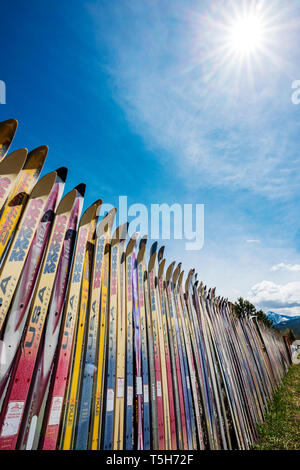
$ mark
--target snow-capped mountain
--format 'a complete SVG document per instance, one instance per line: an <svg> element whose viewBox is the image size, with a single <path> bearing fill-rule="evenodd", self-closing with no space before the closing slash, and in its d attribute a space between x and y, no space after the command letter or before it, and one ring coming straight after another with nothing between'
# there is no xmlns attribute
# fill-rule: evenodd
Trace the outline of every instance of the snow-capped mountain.
<svg viewBox="0 0 300 470"><path fill-rule="evenodd" d="M293 316L293 317L277 313L270 311L266 314L268 318L268 319L273 322L274 325L291 320L300 319L300 316Z"/></svg>
<svg viewBox="0 0 300 470"><path fill-rule="evenodd" d="M268 318L272 321L275 328L279 330L283 331L287 329L292 329L295 335L299 338L300 338L300 316L293 316L281 315L271 311L270 310L267 314Z"/></svg>

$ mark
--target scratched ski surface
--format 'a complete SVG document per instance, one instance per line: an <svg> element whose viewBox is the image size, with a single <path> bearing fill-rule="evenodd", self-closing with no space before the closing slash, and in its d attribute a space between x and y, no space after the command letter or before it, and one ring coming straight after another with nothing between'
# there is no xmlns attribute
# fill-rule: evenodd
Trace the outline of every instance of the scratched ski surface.
<svg viewBox="0 0 300 470"><path fill-rule="evenodd" d="M154 267L156 255L155 250L151 256L148 265L149 287L150 304L152 319L153 344L154 354L155 373L156 391L157 411L158 433L158 446L159 450L165 450L165 431L164 408L164 401L162 382L162 373L161 358L160 345L159 324L157 308L157 303L155 289L155 278Z"/></svg>
<svg viewBox="0 0 300 470"><path fill-rule="evenodd" d="M150 449L150 414L149 391L149 381L148 358L147 332L145 302L144 286L145 270L145 262L144 260L146 243L142 243L140 246L137 258L138 295L140 318L140 326L141 348L142 374L143 386L142 402L143 406L143 445L145 450Z"/></svg>
<svg viewBox="0 0 300 470"><path fill-rule="evenodd" d="M109 310L109 272L110 262L111 240L111 232L116 212L116 209L112 209L107 215L108 221L106 232L106 239L103 257L103 267L101 285L101 302L100 309L101 313L99 334L97 343L96 360L96 367L97 373L95 378L92 409L91 449L94 450L100 449L101 444L104 401L104 391L106 366L108 322ZM101 234L100 227L97 233Z"/></svg>
<svg viewBox="0 0 300 470"><path fill-rule="evenodd" d="M56 450L60 427L60 423L63 410L63 402L67 384L67 379L72 358L72 349L75 330L78 318L80 289L82 280L84 259L87 245L90 225L93 225L98 206L98 202L93 204L85 211L80 220L71 274L65 306L63 320L57 352L57 355L50 385L41 438L38 447L47 450Z"/></svg>
<svg viewBox="0 0 300 470"><path fill-rule="evenodd" d="M163 273L165 262L165 260L161 258L163 252L159 252L157 258L161 260L159 265L158 276L158 286L159 294L158 298L160 303L161 311L161 317L163 333L165 354L165 358L167 379L167 383L169 403L169 410L170 418L169 416L170 426L170 449L175 450L177 449L176 424L174 401L173 382L171 362L171 356L169 343L167 319L165 299L164 292L164 280Z"/></svg>
<svg viewBox="0 0 300 470"><path fill-rule="evenodd" d="M168 296L170 320L169 324L170 332L172 339L174 351L174 362L175 362L173 371L174 381L174 388L176 388L178 395L179 404L180 412L180 418L178 417L180 421L180 436L179 445L183 447L183 450L188 450L187 431L187 427L185 413L184 399L182 378L181 371L181 364L179 350L178 340L176 328L175 315L175 309L171 278L174 265L174 261L167 269L166 278L166 287Z"/></svg>
<svg viewBox="0 0 300 470"><path fill-rule="evenodd" d="M181 265L180 262L174 272L172 282L173 292L174 298L175 316L175 320L178 342L180 346L179 351L180 355L183 389L184 393L185 411L186 416L187 428L188 446L189 450L193 450L195 443L194 436L195 438L195 428L194 413L191 393L190 378L187 361L186 349L185 346L182 327L179 317L180 313L178 305L178 300L176 287L179 274L180 274Z"/></svg>
<svg viewBox="0 0 300 470"><path fill-rule="evenodd" d="M97 229L97 235L94 253L93 267L91 275L91 296L88 309L89 309L87 331L86 352L83 370L83 374L81 394L77 427L77 431L75 449L87 449L88 443L90 416L94 378L97 370L96 365L97 340L99 336L98 332L100 321L100 303L102 280L103 262L107 240L114 217L115 211L114 209L102 219Z"/></svg>
<svg viewBox="0 0 300 470"><path fill-rule="evenodd" d="M192 348L188 325L189 325L189 317L187 308L183 293L182 284L183 276L184 272L182 271L180 274L178 282L178 299L180 316L180 320L182 325L187 352L187 356L189 365L191 385L192 389L194 403L196 426L197 427L198 445L200 449L204 449L203 433L202 429L201 418L201 410L199 404L200 397L199 395L198 384L196 376L196 371Z"/></svg>
<svg viewBox="0 0 300 470"><path fill-rule="evenodd" d="M10 385L3 404L1 425L0 444L0 448L5 449L13 449L15 448L26 401L42 335L44 325L51 297L59 259L70 213L74 202L75 195L74 192L65 196L58 206L50 237L38 282L36 287L33 301L31 305L29 321L24 336L23 350L18 362L15 366L10 382Z"/></svg>
<svg viewBox="0 0 300 470"><path fill-rule="evenodd" d="M125 290L126 286L125 274L126 276L125 265L126 242L128 223L123 226L122 234L120 234L119 253L118 268L119 272L118 281L118 302L117 319L116 370L115 398L114 425L113 450L123 450L124 442L124 416L125 380L125 362L126 340L126 314L125 310L126 292Z"/></svg>
<svg viewBox="0 0 300 470"><path fill-rule="evenodd" d="M78 405L81 387L82 367L84 359L88 318L89 291L90 289L90 278L95 241L95 233L98 216L96 216L90 224L88 237L84 261L78 321L74 339L73 354L73 359L68 380L68 389L65 398L65 402L64 415L62 423L62 431L60 444L60 448L64 450L69 450L73 448L75 443L76 435L78 412ZM98 211L102 203L102 200L98 200Z"/></svg>
<svg viewBox="0 0 300 470"><path fill-rule="evenodd" d="M106 379L105 402L104 428L103 437L103 447L105 450L112 449L114 444L114 423L115 401L116 370L117 356L117 329L118 307L118 293L120 270L120 251L124 251L120 247L121 241L126 237L128 224L123 225L118 227L114 233L112 238L111 247L110 283L109 319L108 330L108 347L107 370Z"/></svg>
<svg viewBox="0 0 300 470"><path fill-rule="evenodd" d="M133 315L134 335L135 379L135 393L136 435L136 442L137 450L143 450L144 446L143 425L143 387L142 364L142 348L141 339L140 316L138 289L138 279L137 264L136 245L133 252Z"/></svg>
<svg viewBox="0 0 300 470"><path fill-rule="evenodd" d="M4 387L21 340L33 293L48 241L56 207L60 201L63 192L67 171L64 167L57 171L57 177L45 206L28 253L25 264L12 301L8 317L9 328L6 327L2 337L3 345L2 354L6 359L0 362L0 392Z"/></svg>
<svg viewBox="0 0 300 470"><path fill-rule="evenodd" d="M152 316L150 304L149 285L148 279L149 281L148 271L144 259L144 255L142 255L142 260L144 276L143 280L144 292L145 305L146 321L146 327L148 343L149 375L150 392L151 416L150 436L151 442L151 447L155 450L159 450L158 429L157 402L156 385L155 367L154 350L154 345L152 327ZM140 243L140 250L145 251L147 240L144 236Z"/></svg>
<svg viewBox="0 0 300 470"><path fill-rule="evenodd" d="M13 294L15 290L28 254L37 227L44 210L45 206L54 184L57 176L57 172L52 172L39 180L31 194L29 201L24 212L15 236L8 252L6 261L2 269L0 277L0 332L2 331L9 308Z"/></svg>
<svg viewBox="0 0 300 470"><path fill-rule="evenodd" d="M62 322L63 304L67 289L68 280L74 248L76 233L82 208L85 185L81 184L75 188L75 200L71 211L60 257L51 301L45 328L45 332L41 349L37 360L35 377L31 384L30 395L25 423L21 438L19 438L18 447L21 449L37 449L38 444L40 437L42 423L48 394L49 386L59 339L59 333Z"/></svg>
<svg viewBox="0 0 300 470"><path fill-rule="evenodd" d="M0 163L0 214L9 195L14 188L18 177L25 163L27 156L27 149L21 149L13 152L6 156Z"/></svg>
<svg viewBox="0 0 300 470"><path fill-rule="evenodd" d="M133 397L134 393L134 386L133 341L133 282L132 278L133 272L133 251L136 240L135 238L131 238L127 245L126 254L126 397L125 420L125 450L132 450L134 446L134 401Z"/></svg>

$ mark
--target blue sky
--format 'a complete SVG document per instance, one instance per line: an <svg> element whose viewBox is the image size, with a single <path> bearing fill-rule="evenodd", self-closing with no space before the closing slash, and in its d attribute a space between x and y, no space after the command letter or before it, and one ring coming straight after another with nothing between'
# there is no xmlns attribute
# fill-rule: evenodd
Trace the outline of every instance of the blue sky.
<svg viewBox="0 0 300 470"><path fill-rule="evenodd" d="M46 0L13 0L2 5L2 62L0 77L7 85L7 105L0 105L1 121L13 116L20 122L13 148L49 145L50 149L44 173L63 165L69 168L66 191L83 180L87 184L85 207L100 196L106 202L117 204L119 195L128 195L128 204L175 203L205 204L205 242L202 251L185 252L183 240L166 241L166 261L182 261L185 271L195 266L201 279L209 286L217 286L218 293L234 300L239 294L250 299L258 306L288 314L300 314L300 158L299 151L300 107L291 102L292 82L300 79L300 1L244 1L245 8L256 6L266 19L265 50L254 55L247 61L229 54L224 39L236 10L242 8L243 1L199 0L99 0L63 2Z"/></svg>

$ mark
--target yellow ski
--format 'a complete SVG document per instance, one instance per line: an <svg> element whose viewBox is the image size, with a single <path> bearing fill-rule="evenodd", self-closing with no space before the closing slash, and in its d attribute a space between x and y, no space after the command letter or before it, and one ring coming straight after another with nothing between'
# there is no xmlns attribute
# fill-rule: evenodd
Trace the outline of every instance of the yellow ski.
<svg viewBox="0 0 300 470"><path fill-rule="evenodd" d="M0 123L0 161L4 158L10 146L15 134L18 124L17 120L13 119L9 119Z"/></svg>
<svg viewBox="0 0 300 470"><path fill-rule="evenodd" d="M111 230L116 212L116 209L112 209L101 221L97 229L97 241L95 253L95 260L102 258L101 277L94 281L92 296L92 304L96 301L95 309L100 315L97 339L96 366L96 371L93 390L93 397L91 415L91 442L89 447L93 450L99 449L101 440L101 427L103 411L103 399L104 385L105 363L107 336L108 295L109 281L109 266L110 244Z"/></svg>
<svg viewBox="0 0 300 470"><path fill-rule="evenodd" d="M126 289L125 274L125 254L127 231L127 224L124 224L120 233L119 256L118 298L117 332L117 347L116 370L115 399L114 429L113 448L115 450L123 450L124 432L124 402L125 380L125 364L126 342L126 313L125 309L126 297L125 287Z"/></svg>
<svg viewBox="0 0 300 470"><path fill-rule="evenodd" d="M31 194L30 199L25 210L18 229L8 252L7 259L1 271L0 280L0 330L1 331L15 290L32 241L41 216L43 213L44 208L57 176L57 172L53 172L43 177L36 185Z"/></svg>
<svg viewBox="0 0 300 470"><path fill-rule="evenodd" d="M73 362L68 383L68 391L65 397L65 408L63 424L62 423L63 430L60 447L64 450L72 449L75 439L76 428L78 409L78 398L80 389L82 370L82 364L85 347L85 337L87 321L88 304L89 298L90 277L95 238L95 233L97 218L97 214L92 220L89 227L88 239L84 259L83 272L80 303L78 320L73 350ZM100 199L97 204L98 209L102 202Z"/></svg>
<svg viewBox="0 0 300 470"><path fill-rule="evenodd" d="M89 227L96 216L97 206L97 202L85 210L80 220L72 269L66 300L64 316L57 353L57 358L53 374L48 397L48 405L45 412L44 427L39 446L40 449L49 450L55 450L61 429L60 423L63 412L63 402L67 387L69 373L73 355L74 343L74 335L78 319L79 302L83 271L83 266L89 231Z"/></svg>
<svg viewBox="0 0 300 470"><path fill-rule="evenodd" d="M30 195L43 167L48 151L48 146L42 146L29 153L24 166L19 175L15 188L9 197L1 215L0 222L0 259L2 263L7 246L13 235L15 229L21 216Z"/></svg>

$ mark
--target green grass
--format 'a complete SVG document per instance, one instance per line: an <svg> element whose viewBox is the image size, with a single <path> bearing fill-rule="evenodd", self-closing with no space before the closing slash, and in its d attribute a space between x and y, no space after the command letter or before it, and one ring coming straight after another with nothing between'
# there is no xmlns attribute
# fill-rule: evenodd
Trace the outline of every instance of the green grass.
<svg viewBox="0 0 300 470"><path fill-rule="evenodd" d="M283 385L277 390L269 407L265 422L259 426L259 441L253 447L254 450L300 450L300 365L293 365L283 380Z"/></svg>

